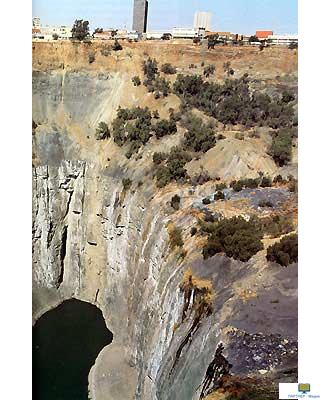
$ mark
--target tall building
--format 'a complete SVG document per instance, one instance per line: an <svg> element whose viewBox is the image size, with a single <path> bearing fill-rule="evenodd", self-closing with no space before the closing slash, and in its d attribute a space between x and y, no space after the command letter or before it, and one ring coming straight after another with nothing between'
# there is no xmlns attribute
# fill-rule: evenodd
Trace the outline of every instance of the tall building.
<svg viewBox="0 0 330 400"><path fill-rule="evenodd" d="M148 0L134 0L133 22L133 31L136 31L140 33L145 33L147 30L148 5Z"/></svg>
<svg viewBox="0 0 330 400"><path fill-rule="evenodd" d="M211 27L212 13L208 12L197 12L195 13L194 22L194 29L204 28L206 31L210 31L212 30Z"/></svg>

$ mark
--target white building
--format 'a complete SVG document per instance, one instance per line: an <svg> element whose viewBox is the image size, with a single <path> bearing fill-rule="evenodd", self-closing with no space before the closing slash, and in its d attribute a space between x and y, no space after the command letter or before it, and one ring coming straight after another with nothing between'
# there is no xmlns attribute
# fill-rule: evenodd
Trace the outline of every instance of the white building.
<svg viewBox="0 0 330 400"><path fill-rule="evenodd" d="M72 37L72 32L71 34L72 27L70 26L41 26L40 28L40 32L42 36L46 39L50 39L54 36L52 35L56 35L61 39L68 39Z"/></svg>
<svg viewBox="0 0 330 400"><path fill-rule="evenodd" d="M283 35L269 35L267 40L269 44L276 45L289 45L291 42L298 43L298 35L290 35L287 34Z"/></svg>
<svg viewBox="0 0 330 400"><path fill-rule="evenodd" d="M210 31L212 30L211 27L212 13L208 12L196 12L194 18L194 29L204 28L206 31Z"/></svg>
<svg viewBox="0 0 330 400"><path fill-rule="evenodd" d="M164 34L172 34L169 30L165 31L157 30L150 30L152 31L147 31L146 35L146 39L150 40L155 39L160 39L162 38Z"/></svg>
<svg viewBox="0 0 330 400"><path fill-rule="evenodd" d="M173 28L172 31L172 37L175 38L191 39L200 37L198 29L190 28Z"/></svg>

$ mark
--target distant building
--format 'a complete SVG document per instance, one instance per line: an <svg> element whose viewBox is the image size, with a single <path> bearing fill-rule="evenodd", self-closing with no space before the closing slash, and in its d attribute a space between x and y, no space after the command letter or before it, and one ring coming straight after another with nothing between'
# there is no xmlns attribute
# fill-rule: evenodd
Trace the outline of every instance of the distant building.
<svg viewBox="0 0 330 400"><path fill-rule="evenodd" d="M147 30L148 7L148 1L146 0L134 0L133 21L133 31L135 31L141 34L141 33L145 33Z"/></svg>
<svg viewBox="0 0 330 400"><path fill-rule="evenodd" d="M298 35L292 35L287 34L283 35L269 35L268 38L267 42L272 45L288 45L293 42L298 44Z"/></svg>
<svg viewBox="0 0 330 400"><path fill-rule="evenodd" d="M173 28L172 31L172 37L175 38L190 39L199 38L197 37L203 38L205 34L205 30L204 29L184 28Z"/></svg>
<svg viewBox="0 0 330 400"><path fill-rule="evenodd" d="M261 31L256 31L256 36L257 36L259 40L264 40L268 39L268 36L273 35L273 31L269 30L259 30Z"/></svg>
<svg viewBox="0 0 330 400"><path fill-rule="evenodd" d="M172 33L170 31L166 30L167 31L161 30L150 30L152 31L147 31L146 35L146 39L150 40L155 39L162 39L163 35L171 35L172 37Z"/></svg>
<svg viewBox="0 0 330 400"><path fill-rule="evenodd" d="M234 33L222 31L214 32L208 31L210 32L206 32L205 37L214 36L218 36L219 39L232 40L239 40L239 38L241 35Z"/></svg>
<svg viewBox="0 0 330 400"><path fill-rule="evenodd" d="M35 17L33 18L32 19L32 28L39 29L40 29L41 26L40 19L41 18Z"/></svg>
<svg viewBox="0 0 330 400"><path fill-rule="evenodd" d="M41 35L46 39L52 39L53 35L57 35L59 39L68 39L72 37L72 32L71 34L72 27L70 26L51 26L45 25L47 26L42 26L40 27Z"/></svg>
<svg viewBox="0 0 330 400"><path fill-rule="evenodd" d="M113 38L112 33L111 31L103 31L105 32L94 33L93 35L94 39L103 40L109 40Z"/></svg>
<svg viewBox="0 0 330 400"><path fill-rule="evenodd" d="M208 12L196 12L194 18L194 29L197 29L201 28L205 29L207 31L211 31L211 27L212 13Z"/></svg>

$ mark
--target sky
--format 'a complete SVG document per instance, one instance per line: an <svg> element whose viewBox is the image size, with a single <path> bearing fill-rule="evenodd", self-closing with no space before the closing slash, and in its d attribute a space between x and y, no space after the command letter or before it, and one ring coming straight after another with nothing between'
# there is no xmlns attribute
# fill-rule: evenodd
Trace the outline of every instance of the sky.
<svg viewBox="0 0 330 400"><path fill-rule="evenodd" d="M298 33L298 0L149 0L148 30L169 29L176 27L192 27L195 11L208 11L213 14L212 29L216 31L229 31L237 33L252 34L257 30L273 30L275 34L292 33ZM33 17L41 17L41 25L72 25L75 19L89 20L91 29L98 27L109 28L126 28L130 30L132 26L133 0L33 0Z"/></svg>

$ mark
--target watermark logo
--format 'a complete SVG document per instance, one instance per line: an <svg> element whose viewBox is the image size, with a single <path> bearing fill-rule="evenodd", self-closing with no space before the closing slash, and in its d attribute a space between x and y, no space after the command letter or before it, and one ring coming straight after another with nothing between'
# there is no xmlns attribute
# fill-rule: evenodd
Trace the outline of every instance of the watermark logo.
<svg viewBox="0 0 330 400"><path fill-rule="evenodd" d="M324 399L324 400L329 398L329 396L325 396L323 391L323 397L322 394L322 388L319 383L313 383L313 389L311 392L311 384L307 383L279 383L279 399L292 399L296 400L302 399L306 400L313 399Z"/></svg>
<svg viewBox="0 0 330 400"><path fill-rule="evenodd" d="M298 383L298 391L304 393L302 394L307 394L305 393L310 392L310 384L304 383L305 384L300 383L299 385Z"/></svg>

